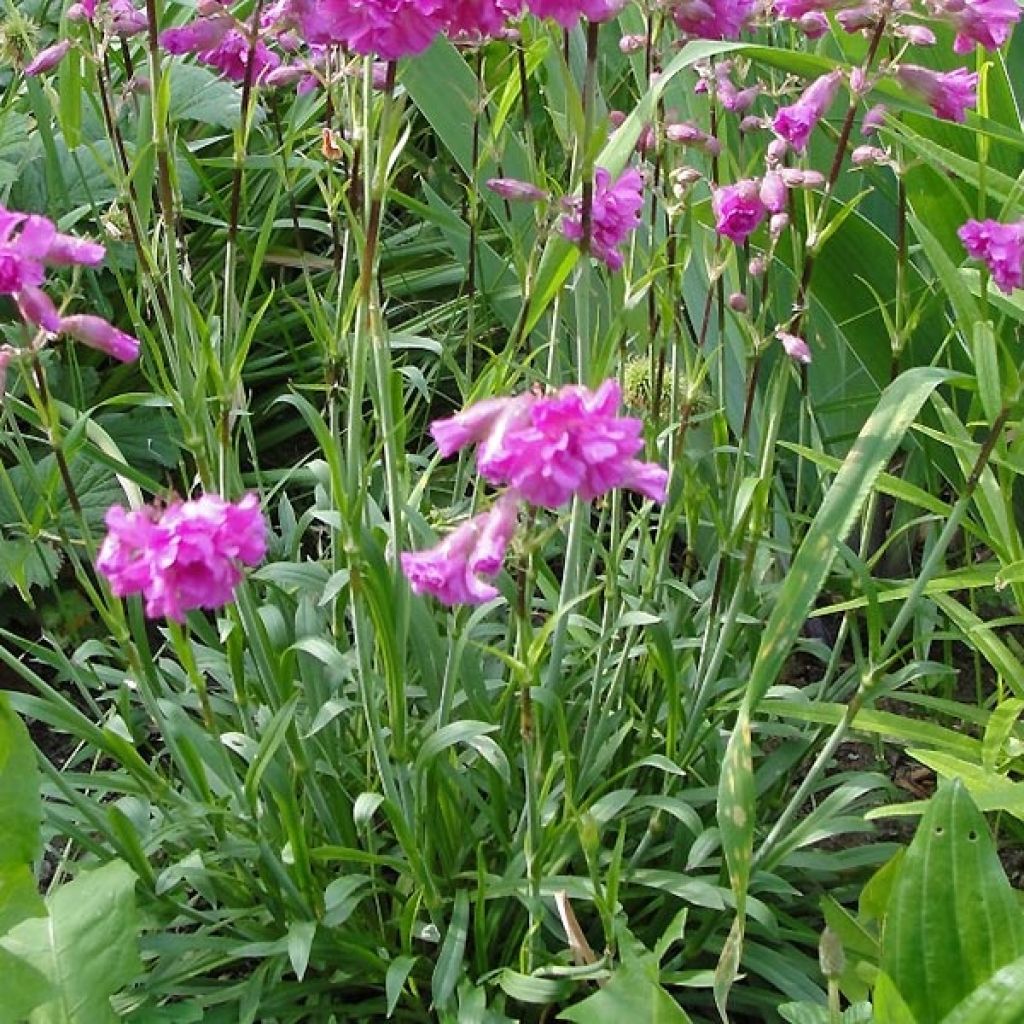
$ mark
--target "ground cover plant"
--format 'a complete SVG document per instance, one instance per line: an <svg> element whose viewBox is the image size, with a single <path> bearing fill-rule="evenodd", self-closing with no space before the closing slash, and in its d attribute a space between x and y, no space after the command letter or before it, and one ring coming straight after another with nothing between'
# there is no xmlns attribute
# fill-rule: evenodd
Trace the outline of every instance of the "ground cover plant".
<svg viewBox="0 0 1024 1024"><path fill-rule="evenodd" d="M0 924L0 1022L582 1021L1012 1022L1024 1019L1024 921L1021 904L1024 517L1020 322L1024 319L1024 155L1016 0L681 0L460 0L25 0L0 13Z"/></svg>

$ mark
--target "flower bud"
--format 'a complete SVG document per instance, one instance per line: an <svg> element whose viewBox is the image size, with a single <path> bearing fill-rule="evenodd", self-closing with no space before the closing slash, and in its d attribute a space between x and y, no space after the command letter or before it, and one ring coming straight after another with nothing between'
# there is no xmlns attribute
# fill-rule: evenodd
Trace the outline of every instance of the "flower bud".
<svg viewBox="0 0 1024 1024"><path fill-rule="evenodd" d="M748 115L742 119L739 125L739 130L741 133L748 134L753 132L762 130L764 126L764 122L762 118L756 115Z"/></svg>
<svg viewBox="0 0 1024 1024"><path fill-rule="evenodd" d="M753 277L760 277L766 272L766 262L763 256L756 256L748 263L748 273Z"/></svg>
<svg viewBox="0 0 1024 1024"><path fill-rule="evenodd" d="M65 18L72 23L82 23L91 21L91 17L82 3L77 2L69 6L65 14Z"/></svg>
<svg viewBox="0 0 1024 1024"><path fill-rule="evenodd" d="M777 214L785 210L788 196L787 185L782 175L776 171L768 171L762 180L759 193L761 201L770 213Z"/></svg>
<svg viewBox="0 0 1024 1024"><path fill-rule="evenodd" d="M788 143L782 139L776 138L767 146L766 157L769 165L776 164L784 158L788 150Z"/></svg>
<svg viewBox="0 0 1024 1024"><path fill-rule="evenodd" d="M622 36L619 41L619 46L620 52L627 55L634 54L643 50L647 43L647 36L640 34L628 34Z"/></svg>
<svg viewBox="0 0 1024 1024"><path fill-rule="evenodd" d="M748 301L745 295L739 292L734 292L728 298L728 306L734 311L740 313L746 313L749 307Z"/></svg>
<svg viewBox="0 0 1024 1024"><path fill-rule="evenodd" d="M531 183L515 179L505 178L493 178L486 181L486 187L506 200L517 201L539 201L547 198L547 193Z"/></svg>
<svg viewBox="0 0 1024 1024"><path fill-rule="evenodd" d="M934 32L930 29L923 25L917 24L909 24L897 27L895 34L904 38L913 45L926 46L934 45L937 41Z"/></svg>
<svg viewBox="0 0 1024 1024"><path fill-rule="evenodd" d="M855 148L851 154L851 161L856 166L867 166L884 162L887 158L885 151L878 147L870 145L862 145Z"/></svg>
<svg viewBox="0 0 1024 1024"><path fill-rule="evenodd" d="M827 33L829 29L829 23L827 17L820 11L809 11L798 19L797 25L809 39L818 39Z"/></svg>
<svg viewBox="0 0 1024 1024"><path fill-rule="evenodd" d="M770 236L773 240L777 240L790 223L788 214L783 212L772 215L769 222L769 232Z"/></svg>
<svg viewBox="0 0 1024 1024"><path fill-rule="evenodd" d="M806 365L812 361L811 352L805 340L790 333L779 330L775 335L781 343L787 355L795 361Z"/></svg>
<svg viewBox="0 0 1024 1024"><path fill-rule="evenodd" d="M25 67L24 72L25 77L31 77L51 71L57 67L70 50L71 42L65 39L39 52L31 62Z"/></svg>
<svg viewBox="0 0 1024 1024"><path fill-rule="evenodd" d="M608 118L613 130L618 129L624 123L627 118L627 116L625 112L618 110L613 110L608 113Z"/></svg>
<svg viewBox="0 0 1024 1024"><path fill-rule="evenodd" d="M105 353L123 362L129 362L138 359L140 344L137 339L121 331L105 320L97 316L86 314L80 314L60 319L59 333L69 335L82 343Z"/></svg>
<svg viewBox="0 0 1024 1024"><path fill-rule="evenodd" d="M885 117L887 110L885 104L875 104L864 116L861 126L861 133L864 135L870 135L876 133L878 129L884 125Z"/></svg>
<svg viewBox="0 0 1024 1024"><path fill-rule="evenodd" d="M26 322L42 328L51 333L57 333L61 326L61 317L49 296L38 287L26 286L16 296L17 304L19 311Z"/></svg>

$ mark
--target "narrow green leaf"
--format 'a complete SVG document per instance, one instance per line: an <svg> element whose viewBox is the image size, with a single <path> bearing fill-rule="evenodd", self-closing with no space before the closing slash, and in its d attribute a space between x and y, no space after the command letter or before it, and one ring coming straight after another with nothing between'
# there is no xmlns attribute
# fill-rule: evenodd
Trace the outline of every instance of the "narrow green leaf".
<svg viewBox="0 0 1024 1024"><path fill-rule="evenodd" d="M442 1010L450 1004L460 975L462 971L469 924L469 896L466 890L460 889L456 893L452 916L438 958L432 977L431 988L435 1009Z"/></svg>

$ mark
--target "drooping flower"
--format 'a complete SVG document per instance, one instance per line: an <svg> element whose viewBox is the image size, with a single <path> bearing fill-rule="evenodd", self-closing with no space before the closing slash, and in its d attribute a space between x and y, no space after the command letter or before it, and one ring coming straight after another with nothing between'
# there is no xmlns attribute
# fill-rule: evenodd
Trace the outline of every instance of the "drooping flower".
<svg viewBox="0 0 1024 1024"><path fill-rule="evenodd" d="M756 0L683 0L672 8L672 16L678 28L687 35L699 38L730 40L738 38L752 16Z"/></svg>
<svg viewBox="0 0 1024 1024"><path fill-rule="evenodd" d="M1004 293L1009 294L1016 288L1024 287L1024 220L1005 224L992 219L981 221L970 219L959 229L958 234L970 257L986 263L996 284Z"/></svg>
<svg viewBox="0 0 1024 1024"><path fill-rule="evenodd" d="M625 242L629 234L639 226L644 203L643 188L645 179L637 169L627 169L612 185L610 174L606 169L598 167L595 171L592 198L589 246L592 254L603 262L613 271L621 270L624 260L619 247ZM581 198L574 198L568 203L572 212L562 219L561 230L565 237L578 244L583 242L584 234Z"/></svg>
<svg viewBox="0 0 1024 1024"><path fill-rule="evenodd" d="M897 77L902 84L922 95L937 117L958 122L964 122L966 108L975 106L977 99L976 91L978 75L961 68L948 72L938 72L912 64L903 64L898 68Z"/></svg>
<svg viewBox="0 0 1024 1024"><path fill-rule="evenodd" d="M945 0L940 9L940 15L954 26L957 32L954 42L954 52L961 54L969 53L977 43L989 50L997 50L1007 41L1014 25L1020 20L1021 12L1016 0Z"/></svg>
<svg viewBox="0 0 1024 1024"><path fill-rule="evenodd" d="M737 244L742 244L746 239L760 224L768 212L760 195L760 183L755 179L743 179L730 185L713 188L712 199L712 207L716 220L716 232L729 238Z"/></svg>
<svg viewBox="0 0 1024 1024"><path fill-rule="evenodd" d="M344 44L357 53L368 55L372 54L389 61L417 54L426 49L445 26L447 10L444 0L295 0L293 7L297 13L303 36L307 42L319 44Z"/></svg>
<svg viewBox="0 0 1024 1024"><path fill-rule="evenodd" d="M780 108L776 113L772 121L772 128L776 135L788 142L799 154L804 151L812 131L834 101L842 79L842 73L837 70L816 79L803 93L794 104Z"/></svg>
<svg viewBox="0 0 1024 1024"><path fill-rule="evenodd" d="M457 38L469 38L492 37L500 34L508 18L518 13L507 0L449 0L446 6L445 31L449 36Z"/></svg>
<svg viewBox="0 0 1024 1024"><path fill-rule="evenodd" d="M494 576L501 568L508 546L517 526L519 497L513 492L507 492L487 511L477 515L461 525L434 547L423 551L401 553L401 566L415 594L429 593L445 604L483 604L499 595L496 587L482 580L480 576Z"/></svg>
<svg viewBox="0 0 1024 1024"><path fill-rule="evenodd" d="M99 553L95 567L109 580L112 592L119 597L140 593L145 599L145 614L151 618L165 617L181 623L187 611L202 608L217 608L231 601L242 576L240 565L256 565L266 552L266 527L256 494L249 494L233 504L212 493L193 500L174 502L162 510L149 506L130 511L116 505L108 509L106 520L108 531Z"/></svg>

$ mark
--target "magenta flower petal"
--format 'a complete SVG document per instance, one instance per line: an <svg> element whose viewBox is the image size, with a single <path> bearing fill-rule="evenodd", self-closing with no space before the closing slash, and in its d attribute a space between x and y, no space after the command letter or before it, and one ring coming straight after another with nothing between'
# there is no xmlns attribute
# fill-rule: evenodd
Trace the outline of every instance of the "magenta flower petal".
<svg viewBox="0 0 1024 1024"><path fill-rule="evenodd" d="M89 314L78 314L60 319L59 333L68 335L88 346L103 352L123 362L130 362L138 358L140 346L139 340L115 327L100 317Z"/></svg>

